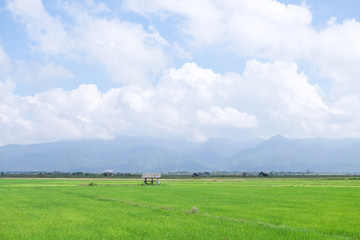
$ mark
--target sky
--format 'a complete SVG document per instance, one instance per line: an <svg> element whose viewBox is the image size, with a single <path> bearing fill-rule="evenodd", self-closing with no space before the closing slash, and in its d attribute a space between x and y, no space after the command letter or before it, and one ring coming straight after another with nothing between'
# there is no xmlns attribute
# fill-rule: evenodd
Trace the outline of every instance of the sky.
<svg viewBox="0 0 360 240"><path fill-rule="evenodd" d="M171 0L111 0L107 1L87 0L70 1L66 0L49 1L31 0L0 0L0 145L15 144L26 144L66 140L91 139L111 139L121 136L179 137L198 142L218 137L228 137L241 139L266 138L279 134L292 138L324 137L329 138L360 137L360 2L356 0L316 0L312 1L284 0Z"/></svg>

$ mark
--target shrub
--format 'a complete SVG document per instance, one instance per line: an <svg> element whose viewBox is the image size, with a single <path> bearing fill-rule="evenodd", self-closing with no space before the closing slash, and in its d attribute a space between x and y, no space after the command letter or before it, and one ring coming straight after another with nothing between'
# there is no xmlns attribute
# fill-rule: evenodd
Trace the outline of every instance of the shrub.
<svg viewBox="0 0 360 240"><path fill-rule="evenodd" d="M199 209L196 207L192 207L191 213L194 214L198 214L199 213Z"/></svg>

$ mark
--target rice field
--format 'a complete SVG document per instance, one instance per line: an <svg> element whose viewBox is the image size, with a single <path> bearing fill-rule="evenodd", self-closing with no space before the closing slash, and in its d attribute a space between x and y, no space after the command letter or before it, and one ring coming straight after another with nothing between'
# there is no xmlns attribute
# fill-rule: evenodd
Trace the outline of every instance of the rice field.
<svg viewBox="0 0 360 240"><path fill-rule="evenodd" d="M0 179L0 239L144 239L360 239L360 179L288 179L278 178L232 179L162 180L160 185L142 185L142 180L62 179Z"/></svg>

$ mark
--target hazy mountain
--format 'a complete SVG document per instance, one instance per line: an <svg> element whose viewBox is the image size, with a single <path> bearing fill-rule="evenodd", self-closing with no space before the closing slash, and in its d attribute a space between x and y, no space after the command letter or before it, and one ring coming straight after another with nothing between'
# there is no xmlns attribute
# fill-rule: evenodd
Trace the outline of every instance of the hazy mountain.
<svg viewBox="0 0 360 240"><path fill-rule="evenodd" d="M224 138L211 139L203 144L193 143L180 139L172 139L145 137L122 137L112 140L92 140L68 141L28 145L9 145L0 147L0 171L76 171L101 172L110 169L123 172L160 171L205 171L218 170L241 171L303 171L307 170L318 171L347 171L352 172L360 170L360 139L328 139L320 138L298 139L290 139L280 136L275 136L267 140L254 139L246 141Z"/></svg>
<svg viewBox="0 0 360 240"><path fill-rule="evenodd" d="M91 171L100 172L109 169L116 171L160 171L175 170L208 169L207 166L197 162L197 159L193 160L182 158L183 153L193 148L197 147L200 143L193 143L180 139L166 139L146 137L120 137L113 140L87 140L58 142L28 145L9 145L0 147L0 171Z"/></svg>
<svg viewBox="0 0 360 240"><path fill-rule="evenodd" d="M263 141L259 139L246 140L248 141L226 138L215 138L210 140L200 145L190 149L182 154L182 159L186 159L190 161L195 161L200 162L206 166L212 169L224 169L224 159L228 158L235 155L241 150L246 148L253 147Z"/></svg>
<svg viewBox="0 0 360 240"><path fill-rule="evenodd" d="M244 149L234 156L225 160L231 166L227 169L232 169L252 171L304 171L308 169L315 171L349 171L351 172L360 170L360 139L328 139L320 138L298 139L290 139L277 135L261 143L253 148Z"/></svg>

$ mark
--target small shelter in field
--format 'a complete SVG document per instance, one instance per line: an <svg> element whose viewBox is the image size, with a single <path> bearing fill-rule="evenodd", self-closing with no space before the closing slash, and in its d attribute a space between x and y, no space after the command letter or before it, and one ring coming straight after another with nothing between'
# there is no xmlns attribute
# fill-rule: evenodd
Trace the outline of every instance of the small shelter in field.
<svg viewBox="0 0 360 240"><path fill-rule="evenodd" d="M269 175L269 174L265 172L261 172L257 175L264 177L268 177Z"/></svg>
<svg viewBox="0 0 360 240"><path fill-rule="evenodd" d="M161 173L143 173L142 176L143 180L144 178L144 183L147 184L152 184L154 183L154 179L156 179L157 184L159 182L159 178L161 178Z"/></svg>

